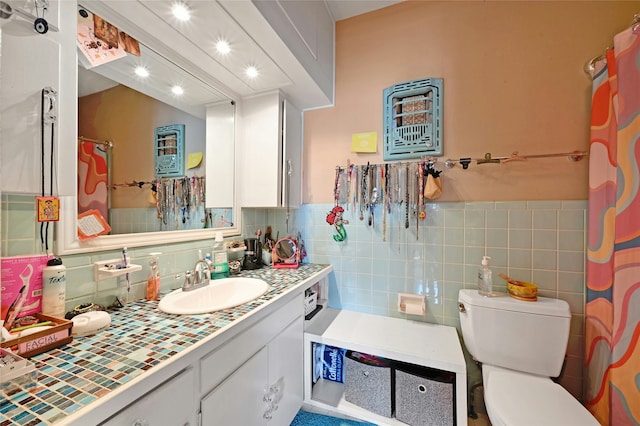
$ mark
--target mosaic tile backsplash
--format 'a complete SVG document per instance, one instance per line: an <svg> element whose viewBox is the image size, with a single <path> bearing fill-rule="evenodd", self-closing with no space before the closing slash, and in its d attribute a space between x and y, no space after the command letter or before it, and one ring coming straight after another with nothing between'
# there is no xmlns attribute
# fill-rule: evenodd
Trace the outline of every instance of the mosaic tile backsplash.
<svg viewBox="0 0 640 426"><path fill-rule="evenodd" d="M13 389L0 403L0 426L19 425L45 425L52 424L114 390L162 362L177 354L255 309L291 289L304 280L325 269L328 265L306 264L295 270L279 270L268 268L243 272L242 276L260 278L270 283L271 289L258 299L237 307L206 315L175 316L163 313L157 309L158 302L136 301L113 313L111 326L95 336L76 338L69 344L31 358L36 365L38 375L37 386L28 390Z"/></svg>

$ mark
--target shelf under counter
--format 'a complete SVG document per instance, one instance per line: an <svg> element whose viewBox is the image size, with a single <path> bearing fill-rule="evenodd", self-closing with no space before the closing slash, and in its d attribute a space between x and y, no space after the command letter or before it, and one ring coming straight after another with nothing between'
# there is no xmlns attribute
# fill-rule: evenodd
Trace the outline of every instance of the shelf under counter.
<svg viewBox="0 0 640 426"><path fill-rule="evenodd" d="M321 311L305 329L305 404L383 425L402 425L406 424L393 418L389 418L378 415L345 400L343 396L345 385L320 378L317 383L313 384L313 343L321 343L332 346L382 357L393 360L455 373L455 412L458 425L467 425L466 365L460 342L455 328L440 325L330 308Z"/></svg>

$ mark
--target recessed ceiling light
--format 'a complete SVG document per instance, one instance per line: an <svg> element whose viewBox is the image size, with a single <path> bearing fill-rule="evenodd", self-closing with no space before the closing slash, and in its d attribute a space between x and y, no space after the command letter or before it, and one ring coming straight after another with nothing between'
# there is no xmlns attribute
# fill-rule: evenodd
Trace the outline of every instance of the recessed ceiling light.
<svg viewBox="0 0 640 426"><path fill-rule="evenodd" d="M137 75L144 78L149 76L149 72L146 68L142 66L139 66L135 68L135 71L136 75Z"/></svg>
<svg viewBox="0 0 640 426"><path fill-rule="evenodd" d="M190 11L188 7L183 3L174 3L172 7L172 12L174 16L178 19L182 21L188 21L190 18Z"/></svg>
<svg viewBox="0 0 640 426"><path fill-rule="evenodd" d="M257 77L258 75L258 71L256 67L254 66L250 66L246 68L245 72L248 77L253 78Z"/></svg>
<svg viewBox="0 0 640 426"><path fill-rule="evenodd" d="M181 86L177 85L172 87L172 93L179 96L183 94L184 94L184 90Z"/></svg>
<svg viewBox="0 0 640 426"><path fill-rule="evenodd" d="M225 40L222 39L218 40L216 44L216 48L219 53L224 55L229 53L231 49L229 43Z"/></svg>

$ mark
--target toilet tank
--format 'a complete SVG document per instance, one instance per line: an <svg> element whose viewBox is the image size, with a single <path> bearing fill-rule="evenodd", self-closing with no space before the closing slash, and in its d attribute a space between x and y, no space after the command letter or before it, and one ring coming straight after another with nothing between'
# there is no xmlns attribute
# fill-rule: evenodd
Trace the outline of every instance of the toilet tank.
<svg viewBox="0 0 640 426"><path fill-rule="evenodd" d="M567 348L571 316L568 303L563 300L541 297L535 302L515 300L505 294L493 297L481 297L476 290L465 289L459 291L459 306L461 326L464 343L469 352L477 361L487 364L549 377L556 377L560 374Z"/></svg>

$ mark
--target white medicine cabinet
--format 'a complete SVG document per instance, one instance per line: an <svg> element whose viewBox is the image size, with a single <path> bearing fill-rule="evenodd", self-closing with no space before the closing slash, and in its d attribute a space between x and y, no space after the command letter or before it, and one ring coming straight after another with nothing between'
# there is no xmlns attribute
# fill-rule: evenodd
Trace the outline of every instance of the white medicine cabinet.
<svg viewBox="0 0 640 426"><path fill-rule="evenodd" d="M243 207L299 207L301 203L302 174L301 170L302 160L302 113L296 106L285 98L281 92L278 91L243 99L242 105L242 121L243 143L241 147L239 174L241 184L240 203Z"/></svg>

